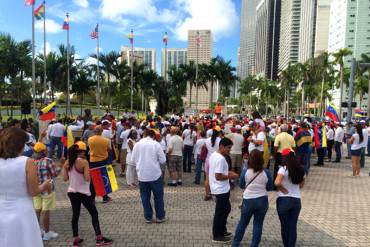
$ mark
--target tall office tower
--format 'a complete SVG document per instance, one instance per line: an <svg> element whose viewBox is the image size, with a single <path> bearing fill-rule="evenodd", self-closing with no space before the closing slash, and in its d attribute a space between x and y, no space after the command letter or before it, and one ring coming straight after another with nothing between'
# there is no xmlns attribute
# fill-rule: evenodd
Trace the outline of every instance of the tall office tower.
<svg viewBox="0 0 370 247"><path fill-rule="evenodd" d="M185 48L167 48L167 62L165 62L166 57L165 54L165 49L162 49L161 58L161 74L164 78L165 71L169 72L168 71L168 70L171 66L175 66L178 68L180 65L188 63L187 62L187 49ZM166 66L168 68L165 68L165 64Z"/></svg>
<svg viewBox="0 0 370 247"><path fill-rule="evenodd" d="M280 0L260 0L256 8L256 55L255 62L256 74L271 79L276 79L277 72L278 66L279 43L280 23Z"/></svg>
<svg viewBox="0 0 370 247"><path fill-rule="evenodd" d="M241 16L241 20L240 27L241 25L240 38L240 62L238 70L240 74L237 75L243 80L250 74L255 74L255 43L256 21L256 12L257 0L242 0Z"/></svg>
<svg viewBox="0 0 370 247"><path fill-rule="evenodd" d="M146 48L134 47L134 58L139 64L143 63L146 67L155 71L156 69L156 49L154 48ZM126 46L122 46L124 47L121 47L121 55L122 61L127 61L128 64L131 64L130 57L131 59L131 47Z"/></svg>
<svg viewBox="0 0 370 247"><path fill-rule="evenodd" d="M316 23L316 18L317 0L302 0L301 5L300 23L299 38L299 53L298 60L300 63L304 63L309 59L313 58L315 49L315 45Z"/></svg>
<svg viewBox="0 0 370 247"><path fill-rule="evenodd" d="M330 23L329 32L328 51L333 54L342 48L348 48L354 53L344 59L344 66L349 68L352 57L356 58L357 60L361 60L361 54L365 54L370 55L370 0L332 0L330 8ZM333 100L336 105L339 106L340 96L339 90L334 90ZM367 108L367 94L362 101L362 105L357 104L361 109L366 110ZM343 101L347 101L346 96L348 95L344 90ZM359 103L359 99L355 100ZM343 108L344 112L347 108Z"/></svg>
<svg viewBox="0 0 370 247"><path fill-rule="evenodd" d="M316 19L315 45L314 56L316 57L322 53L328 50L329 27L330 13L330 4L331 0L317 0Z"/></svg>
<svg viewBox="0 0 370 247"><path fill-rule="evenodd" d="M281 0L281 15L280 32L279 55L279 71L284 70L288 66L289 62L298 62L299 46L299 38L300 24L301 4L301 0Z"/></svg>
<svg viewBox="0 0 370 247"><path fill-rule="evenodd" d="M199 64L209 64L212 58L212 54L213 40L211 30L188 30L188 42L187 57L188 63L192 61ZM198 92L198 108L203 109L209 107L209 102L210 96L208 90L199 87ZM196 88L193 87L191 91L191 100L190 97L190 87L188 84L187 89L186 96L184 100L185 106L188 107L190 106L190 99L192 103L192 108L196 108ZM210 85L207 86L210 88Z"/></svg>

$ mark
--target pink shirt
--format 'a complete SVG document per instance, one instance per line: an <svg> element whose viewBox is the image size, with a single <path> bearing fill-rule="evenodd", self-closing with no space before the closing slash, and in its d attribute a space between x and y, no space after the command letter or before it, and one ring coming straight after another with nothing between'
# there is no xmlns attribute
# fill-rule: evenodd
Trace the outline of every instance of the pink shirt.
<svg viewBox="0 0 370 247"><path fill-rule="evenodd" d="M84 174L76 170L75 166L73 166L68 173L69 175L69 183L68 192L77 193L81 193L86 195L89 196L91 195L90 188L90 182L86 181L84 177Z"/></svg>

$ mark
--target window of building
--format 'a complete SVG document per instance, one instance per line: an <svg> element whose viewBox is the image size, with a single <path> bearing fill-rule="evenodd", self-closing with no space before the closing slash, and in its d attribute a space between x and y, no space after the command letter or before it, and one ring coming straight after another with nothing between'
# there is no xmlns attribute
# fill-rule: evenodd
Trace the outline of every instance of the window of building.
<svg viewBox="0 0 370 247"><path fill-rule="evenodd" d="M351 17L355 17L355 15L353 14L351 15L349 16Z"/></svg>
<svg viewBox="0 0 370 247"><path fill-rule="evenodd" d="M349 30L349 32L354 32L354 30Z"/></svg>

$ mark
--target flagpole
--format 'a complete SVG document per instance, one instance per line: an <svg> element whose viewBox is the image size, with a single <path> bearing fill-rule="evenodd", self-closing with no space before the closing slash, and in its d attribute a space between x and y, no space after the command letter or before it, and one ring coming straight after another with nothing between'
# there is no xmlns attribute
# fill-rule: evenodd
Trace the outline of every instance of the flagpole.
<svg viewBox="0 0 370 247"><path fill-rule="evenodd" d="M100 111L101 107L100 104L100 76L99 59L99 39L100 33L98 30L97 39L97 99L96 99L98 111L98 115L100 115Z"/></svg>
<svg viewBox="0 0 370 247"><path fill-rule="evenodd" d="M132 36L131 47L131 91L130 108L132 113L133 109L133 83L134 85L133 78L133 72L134 66L133 68L134 49L133 42L133 38ZM132 33L133 33L132 29L131 32Z"/></svg>
<svg viewBox="0 0 370 247"><path fill-rule="evenodd" d="M43 85L44 97L44 102L46 105L47 99L47 92L46 94L47 88L47 84L46 67L46 60L47 62L46 53L46 6L45 1L43 2L44 6L44 18L43 20L44 24L43 29L44 27L44 80Z"/></svg>
<svg viewBox="0 0 370 247"><path fill-rule="evenodd" d="M35 70L35 34L35 30L34 10L34 4L32 4L32 85L33 103L33 116L35 120L36 118L36 87Z"/></svg>
<svg viewBox="0 0 370 247"><path fill-rule="evenodd" d="M68 116L70 112L70 65L69 56L70 51L69 36L69 27L68 25L67 34L67 103L66 112L66 116ZM69 14L68 13L66 14L67 18L69 18ZM69 23L68 24L69 26Z"/></svg>

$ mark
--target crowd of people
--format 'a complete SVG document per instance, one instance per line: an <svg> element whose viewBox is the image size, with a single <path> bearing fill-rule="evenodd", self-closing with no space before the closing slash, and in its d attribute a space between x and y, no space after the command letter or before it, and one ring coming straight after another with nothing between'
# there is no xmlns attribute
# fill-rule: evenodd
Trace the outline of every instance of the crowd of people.
<svg viewBox="0 0 370 247"><path fill-rule="evenodd" d="M61 119L53 119L40 134L38 125L31 119L19 121L14 119L6 123L0 122L0 246L26 246L31 240L34 247L43 246L42 241L55 239L59 235L50 229L50 214L56 205L55 180L62 173L63 180L69 183L67 193L71 203L72 217L73 247L79 246L84 240L77 234L81 203L91 215L97 246L110 245L114 241L102 235L99 223L98 211L95 206L96 192L89 172L106 164L115 164L117 175L127 183L129 189L139 189L146 224L167 222L164 199L164 186L175 187L183 185L183 173L193 173L194 185L200 185L203 177L204 201L215 200L216 204L212 228L213 242L226 243L232 241L232 246L240 246L247 226L253 216L253 233L251 246L258 246L262 236L264 218L268 210L268 191L275 190L277 195L276 206L281 226L281 234L284 246L295 246L297 235L297 223L301 208L301 189L310 171L312 154L316 153L318 166L324 166L326 162L338 163L342 161L343 144L347 145L348 152L345 158L352 159L353 177L358 177L365 164L365 154L370 155L369 125L364 121L344 125L327 119L321 122L315 122L308 117L301 121L281 117L264 119L256 111L250 116L226 117L219 114L215 116L183 116L176 114L164 118L150 114L140 119L134 114L126 115L117 120L110 112L95 120L87 110L85 115L78 118L75 125L82 133L68 149L65 141L68 125ZM240 219L234 235L227 231L227 219L231 210L230 191L239 185L244 190ZM103 197L103 203L108 203L113 199L107 193ZM151 203L151 194L154 195L154 213ZM16 236L20 229L28 234Z"/></svg>

